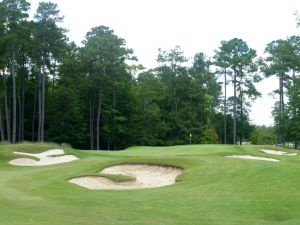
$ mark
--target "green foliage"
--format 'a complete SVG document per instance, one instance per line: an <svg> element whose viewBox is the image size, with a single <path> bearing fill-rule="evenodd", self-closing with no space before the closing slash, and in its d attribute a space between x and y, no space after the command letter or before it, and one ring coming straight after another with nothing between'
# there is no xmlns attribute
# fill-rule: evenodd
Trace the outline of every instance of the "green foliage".
<svg viewBox="0 0 300 225"><path fill-rule="evenodd" d="M300 78L298 77L294 77L292 81L288 82L287 87L287 95L289 99L287 110L287 125L286 123L287 129L287 133L288 141L294 142L295 146L295 148L299 147L300 143Z"/></svg>
<svg viewBox="0 0 300 225"><path fill-rule="evenodd" d="M190 142L189 133L193 134L192 143L208 142L201 139L202 133L207 128L209 128L214 117L216 108L219 102L219 98L221 89L216 77L209 69L210 63L202 52L195 55L194 62L190 68L184 64L187 60L179 46L174 47L176 48L167 51L159 50L158 60L159 66L153 70L141 73L137 80L137 96L138 102L137 112L142 112L136 115L137 133L139 142L136 143L143 145L167 145L186 144Z"/></svg>
<svg viewBox="0 0 300 225"><path fill-rule="evenodd" d="M276 142L276 136L275 129L272 127L260 126L256 126L250 136L250 140L252 144L257 145L274 145Z"/></svg>
<svg viewBox="0 0 300 225"><path fill-rule="evenodd" d="M205 144L217 144L218 142L218 136L214 128L208 128L204 130L201 137L200 138L200 143Z"/></svg>
<svg viewBox="0 0 300 225"><path fill-rule="evenodd" d="M37 21L50 22L55 23L62 22L64 17L59 15L60 11L57 4L50 2L40 2L36 13L35 16L34 16Z"/></svg>
<svg viewBox="0 0 300 225"><path fill-rule="evenodd" d="M253 83L261 80L260 76L256 74L257 69L257 64L255 61L256 55L256 51L253 49L248 47L247 43L241 39L235 38L228 41L222 41L220 46L214 57L215 61L214 64L222 69L221 73L230 77L229 81L233 84L234 94L232 98L233 130L233 143L236 143L237 139L237 126L241 126L239 139L241 144L245 135L244 133L243 124L248 122L246 117L242 114L247 114L246 105L249 105L251 100L252 101L261 96ZM226 99L225 98L224 107L227 107ZM226 79L225 89L227 84L227 80ZM241 122L237 125L238 120ZM236 115L239 114L239 117Z"/></svg>
<svg viewBox="0 0 300 225"><path fill-rule="evenodd" d="M297 75L300 69L300 36L293 36L283 40L277 40L269 43L266 48L267 58L256 63L256 51L248 46L242 39L234 38L228 41L222 41L212 61L201 52L197 53L190 61L179 46L166 50L159 49L156 67L147 71L142 65L132 63L136 58L124 39L118 36L111 28L102 25L94 27L87 33L82 48L68 42L66 35L67 30L59 26L63 20L57 4L50 2L41 2L32 20L27 16L31 4L24 0L2 0L0 4L0 82L3 86L0 95L4 102L0 104L0 130L3 139L10 141L10 128L17 124L16 134L19 140L43 141L39 136L44 130L46 140L61 143L67 142L76 148L103 149L122 149L132 145L167 145L186 144L190 142L189 133L193 134L192 143L224 143L224 118L219 111L224 111L227 124L226 143L248 140L253 129L249 121L250 104L260 95L254 84L262 79L257 72L258 65L266 77L273 75L280 76L281 85L278 91L282 99L274 111L276 130L284 133L283 138L294 143L299 143L299 88ZM222 90L219 78L220 73L228 77L226 85L234 85L234 96L226 96L226 100L221 98ZM289 101L282 101L285 92Z"/></svg>
<svg viewBox="0 0 300 225"><path fill-rule="evenodd" d="M133 94L134 83L132 75L127 71L128 67L125 60L135 60L132 49L125 48L125 40L115 35L113 30L108 27L102 26L92 28L87 34L85 41L83 41L84 46L80 50L80 62L82 66L82 70L85 75L84 80L85 86L83 89L85 97L86 107L89 111L90 116L89 120L90 124L90 135L91 148L121 149L131 144L132 140L132 136L131 121L134 114L134 92Z"/></svg>
<svg viewBox="0 0 300 225"><path fill-rule="evenodd" d="M278 142L283 145L287 141L291 141L295 143L296 148L299 142L298 130L299 128L298 124L299 96L299 86L297 83L298 78L296 77L296 73L300 71L300 36L292 36L284 40L280 39L269 43L266 48L267 56L264 63L262 65L262 70L268 78L268 76L276 75L279 79L279 88L273 91L279 95L279 101L275 103L273 114L276 126L276 129L278 137ZM287 93L288 101L288 105L285 104L284 98L286 97L285 92Z"/></svg>

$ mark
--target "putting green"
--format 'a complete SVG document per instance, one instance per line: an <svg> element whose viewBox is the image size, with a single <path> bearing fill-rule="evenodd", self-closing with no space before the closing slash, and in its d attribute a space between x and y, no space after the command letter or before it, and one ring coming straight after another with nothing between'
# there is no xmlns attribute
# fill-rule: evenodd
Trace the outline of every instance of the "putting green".
<svg viewBox="0 0 300 225"><path fill-rule="evenodd" d="M0 145L0 225L19 225L23 224L46 225L84 225L89 224L98 225L181 225L185 224L194 225L248 225L252 224L267 225L293 225L300 224L300 181L299 177L300 165L300 159L298 155L291 157L272 155L272 158L279 159L278 163L263 161L225 158L226 155L250 155L262 157L270 157L259 149L269 149L268 146L197 145L166 147L135 147L122 151L81 151L50 144L38 145L28 143L17 145ZM68 182L72 177L89 176L96 176L104 168L120 164L140 164L171 165L183 168L183 172L178 176L175 184L163 187L135 190L90 190ZM61 164L38 167L21 167L10 165L8 161L20 157L12 153L15 151L37 153L56 148L63 148L67 154L76 155L80 160ZM127 178L116 176L108 177L116 182Z"/></svg>

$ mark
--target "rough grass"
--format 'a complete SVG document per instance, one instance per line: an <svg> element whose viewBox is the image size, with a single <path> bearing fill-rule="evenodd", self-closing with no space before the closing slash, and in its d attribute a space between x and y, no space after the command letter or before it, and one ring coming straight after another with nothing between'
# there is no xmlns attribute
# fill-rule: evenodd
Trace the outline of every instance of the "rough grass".
<svg viewBox="0 0 300 225"><path fill-rule="evenodd" d="M167 147L134 147L124 151L83 151L73 150L68 146L58 146L53 144L39 145L27 143L18 145L0 144L0 225L54 225L84 225L89 224L98 225L181 225L185 224L194 225L250 225L254 224L265 225L293 225L300 224L300 181L299 177L300 165L300 156L273 156L262 153L259 149L269 147L249 146L196 145ZM157 188L140 190L89 190L67 182L69 178L97 174L105 167L123 163L144 163L172 165L184 168L183 173L178 177L175 185ZM36 153L54 148L62 148L69 154L73 154L82 159L69 163L40 167L20 167L9 165L8 160L18 157L11 152L18 151ZM280 163L239 159L224 158L224 154L248 154L280 159ZM121 179L126 178L116 176L109 179Z"/></svg>

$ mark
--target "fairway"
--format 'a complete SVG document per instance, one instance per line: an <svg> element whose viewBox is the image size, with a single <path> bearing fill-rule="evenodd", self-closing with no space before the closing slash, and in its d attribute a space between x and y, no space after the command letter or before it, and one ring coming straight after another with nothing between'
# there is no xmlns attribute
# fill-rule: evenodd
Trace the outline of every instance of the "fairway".
<svg viewBox="0 0 300 225"><path fill-rule="evenodd" d="M166 147L133 147L123 151L82 151L52 144L41 145L37 144L26 143L14 145L0 145L0 225L7 225L123 225L253 225L293 225L300 224L300 181L299 177L300 167L300 155L291 156L266 154L259 149L274 149L267 146L198 145L193 145ZM174 166L184 169L178 177L175 184L163 187L135 190L90 190L68 182L71 178L83 176L97 176L100 171L107 167L121 164L144 164ZM21 156L12 153L15 151L33 153L38 153L57 148L64 149L66 154L77 156L79 160L62 164L34 167L11 166L8 162ZM229 158L223 156L239 154L273 158L281 161L276 162ZM111 180L119 181L127 177L111 176ZM287 151L292 154L297 151Z"/></svg>

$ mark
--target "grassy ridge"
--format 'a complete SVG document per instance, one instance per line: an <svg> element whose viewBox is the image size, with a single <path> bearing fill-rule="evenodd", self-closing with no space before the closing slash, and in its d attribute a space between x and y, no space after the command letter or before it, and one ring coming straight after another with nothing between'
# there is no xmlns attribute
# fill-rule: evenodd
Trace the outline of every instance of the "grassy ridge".
<svg viewBox="0 0 300 225"><path fill-rule="evenodd" d="M248 224L271 225L275 224L286 225L300 224L300 181L299 177L300 165L300 157L272 156L259 152L260 146L244 146L200 145L165 147L134 147L124 151L113 152L101 151L85 151L73 150L68 147L64 148L66 152L77 155L81 160L63 164L41 167L18 167L9 165L8 160L16 157L12 151L39 152L60 147L52 144L46 145L35 145L28 143L21 145L0 145L0 224L7 225L31 224L42 225L58 224L69 225L97 224L106 225L153 225L213 224L244 225ZM122 163L146 163L172 165L184 168L184 172L177 178L178 184L154 189L120 191L112 190L89 190L67 182L70 178L75 177L96 174L105 167ZM280 159L279 163L226 158L222 156L230 154L249 154Z"/></svg>

